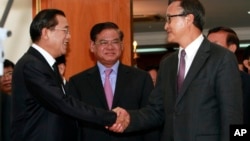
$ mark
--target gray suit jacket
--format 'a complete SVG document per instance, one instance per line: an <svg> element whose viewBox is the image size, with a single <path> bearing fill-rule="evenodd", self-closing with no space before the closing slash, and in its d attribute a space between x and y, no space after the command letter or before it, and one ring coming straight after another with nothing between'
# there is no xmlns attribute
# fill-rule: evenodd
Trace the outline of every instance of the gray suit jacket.
<svg viewBox="0 0 250 141"><path fill-rule="evenodd" d="M132 121L127 131L132 131L145 128L149 128L153 126L158 126L163 124L164 128L162 134L161 139L165 141L229 141L229 124L242 124L242 97L241 80L238 68L238 64L234 54L224 48L223 48L211 43L205 38L200 47L193 61L184 81L183 86L178 97L176 93L176 77L178 65L178 52L176 52L162 61L160 67L156 87L150 95L150 104L139 112L134 111L130 111Z"/></svg>

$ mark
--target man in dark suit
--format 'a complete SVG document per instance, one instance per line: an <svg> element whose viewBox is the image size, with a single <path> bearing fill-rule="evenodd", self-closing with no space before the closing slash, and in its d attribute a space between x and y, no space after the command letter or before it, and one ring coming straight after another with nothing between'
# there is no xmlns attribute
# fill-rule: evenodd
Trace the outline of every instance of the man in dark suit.
<svg viewBox="0 0 250 141"><path fill-rule="evenodd" d="M76 132L67 132L70 131L76 131L75 119L82 120L98 124L101 126L108 126L116 121L116 114L113 112L100 109L94 108L83 103L74 98L64 90L62 80L59 74L57 66L53 67L56 58L66 53L68 43L70 38L69 27L67 20L63 11L55 9L46 9L39 12L35 17L30 26L30 35L33 43L26 53L24 54L16 64L13 74L13 87L12 117L13 115L11 134L12 141L72 141L76 140Z"/></svg>
<svg viewBox="0 0 250 141"><path fill-rule="evenodd" d="M2 133L1 141L10 141L10 125L11 113L10 115L11 109L11 104L12 86L12 76L14 68L14 63L11 61L7 59L5 59L3 65L3 74L4 75L0 76L0 92L1 90L0 96L1 94L2 99L0 99L0 106L2 113L0 123L1 121L1 135Z"/></svg>
<svg viewBox="0 0 250 141"><path fill-rule="evenodd" d="M218 26L220 27L216 27L209 29L207 37L209 41L213 42L222 46L223 47L228 49L234 53L239 49L239 44L240 42L236 32L232 29L227 27ZM243 118L244 124L250 124L250 75L242 70L240 70L241 78L242 82L243 98Z"/></svg>
<svg viewBox="0 0 250 141"><path fill-rule="evenodd" d="M98 23L92 27L90 34L91 41L91 45L90 49L92 53L93 53L97 60L97 64L91 68L88 69L70 78L69 83L69 88L71 93L77 93L80 100L90 105L104 109L109 110L115 107L119 106L124 108L133 110L138 109L144 106L148 101L148 96L153 88L153 83L151 78L149 74L145 71L132 67L122 64L119 60L121 56L123 48L123 33L115 23L109 22L105 22L103 23ZM151 141L157 141L159 137L157 131L151 131L151 130L134 133L125 133L123 134L111 132L103 127L90 124L85 124L81 125L82 129L81 134L81 141ZM112 69L111 73L109 76L111 84L112 90L112 106L108 107L108 100L106 100L105 91L105 69Z"/></svg>
<svg viewBox="0 0 250 141"><path fill-rule="evenodd" d="M234 54L228 50L208 41L202 34L204 23L204 19L205 12L201 3L197 0L175 0L170 2L166 14L166 20L165 29L167 33L167 42L177 42L180 47L178 51L163 59L160 65L155 89L151 93L148 106L138 111L129 111L129 115L124 109L118 108L115 111L127 118L130 123L126 132L150 128L153 126L159 126L163 124L163 129L161 139L163 141L229 141L229 126L232 124L242 124L242 94L240 74L238 70L238 65L237 60ZM178 70L184 73L184 80L177 91L177 78ZM120 132L123 130L116 129L116 124L108 129ZM179 56L183 51L187 52L183 56Z"/></svg>

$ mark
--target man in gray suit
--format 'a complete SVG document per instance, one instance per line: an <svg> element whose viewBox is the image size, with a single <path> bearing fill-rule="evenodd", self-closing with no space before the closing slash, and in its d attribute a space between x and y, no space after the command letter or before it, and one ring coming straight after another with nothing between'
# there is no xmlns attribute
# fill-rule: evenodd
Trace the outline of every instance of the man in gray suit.
<svg viewBox="0 0 250 141"><path fill-rule="evenodd" d="M235 55L228 50L208 41L202 34L205 16L205 11L201 3L197 0L175 0L170 2L166 14L166 20L165 29L167 33L167 38L168 42L175 42L179 44L180 49L166 58L161 62L156 84L156 87L150 95L148 106L139 111L129 111L127 114L124 109L118 108L115 111L127 118L129 125L126 132L150 128L153 126L159 126L163 124L163 130L161 140L168 141L229 141L229 126L232 124L242 124L242 94L240 74L238 70L238 64ZM184 80L181 86L177 92L177 75L181 69L179 66L185 67ZM115 125L109 129L118 132L123 132L122 128L117 129ZM185 58L179 56L183 49L186 53ZM185 62L184 65L180 62Z"/></svg>

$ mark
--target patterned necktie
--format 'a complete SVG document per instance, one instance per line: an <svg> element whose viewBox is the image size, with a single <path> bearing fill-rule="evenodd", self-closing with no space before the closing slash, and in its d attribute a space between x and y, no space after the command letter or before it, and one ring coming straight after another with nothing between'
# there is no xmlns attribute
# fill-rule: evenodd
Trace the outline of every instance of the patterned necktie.
<svg viewBox="0 0 250 141"><path fill-rule="evenodd" d="M178 80L177 85L177 89L179 95L179 93L181 88L184 80L185 70L185 57L186 53L184 49L183 51L182 49L180 57L179 69L177 77L177 82Z"/></svg>
<svg viewBox="0 0 250 141"><path fill-rule="evenodd" d="M112 69L106 69L105 72L105 78L104 87L106 98L109 108L110 110L112 108L113 96L113 94L111 84L109 78L111 77L109 77L112 71Z"/></svg>

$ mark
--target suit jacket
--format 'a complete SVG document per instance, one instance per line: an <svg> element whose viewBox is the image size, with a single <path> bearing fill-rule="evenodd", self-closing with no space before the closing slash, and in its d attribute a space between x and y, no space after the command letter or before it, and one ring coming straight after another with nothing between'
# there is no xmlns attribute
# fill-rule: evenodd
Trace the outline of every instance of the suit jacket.
<svg viewBox="0 0 250 141"><path fill-rule="evenodd" d="M205 38L200 46L183 83L182 88L177 98L176 85L176 78L178 67L178 51L166 58L161 62L155 89L150 96L150 104L139 112L134 111L130 111L132 121L127 131L133 131L136 129L149 128L150 126L163 124L164 128L162 133L161 140L168 141L229 141L229 124L242 124L242 93L240 73L239 73L237 60L234 54L226 49L211 43Z"/></svg>
<svg viewBox="0 0 250 141"><path fill-rule="evenodd" d="M148 101L148 96L153 89L153 85L152 80L149 74L145 71L140 70L135 68L126 66L122 64L119 64L113 103L112 107L114 108L118 106L127 109L138 109L144 106ZM70 78L69 83L69 88L72 93L77 93L80 100L88 104L107 110L109 109L106 101L105 94L99 70L97 65ZM157 131L152 132L148 131L144 131L133 133L123 134L110 132L103 127L90 124L83 123L82 126L81 137L81 141L143 141L147 140L152 141L157 141L159 137Z"/></svg>
<svg viewBox="0 0 250 141"><path fill-rule="evenodd" d="M84 120L105 126L106 125L112 125L116 119L116 113L106 111L88 106L72 97L70 94L64 95L62 88L60 85L58 78L43 56L38 51L31 47L17 63L14 69L12 82L13 86L13 106L12 113L13 117L12 122L12 133L11 131L12 141L69 141L76 140L76 126L73 118L80 120Z"/></svg>
<svg viewBox="0 0 250 141"><path fill-rule="evenodd" d="M2 113L1 117L2 119L0 120L1 124L1 130L0 130L2 137L1 136L0 141L10 141L10 122L11 114L10 116L11 108L11 95L9 95L3 92L0 93L0 94L2 98L0 101L1 106L0 106Z"/></svg>
<svg viewBox="0 0 250 141"><path fill-rule="evenodd" d="M249 103L250 99L250 75L248 73L241 71L240 72L242 81L243 95L243 123L246 124L250 124L250 101Z"/></svg>

